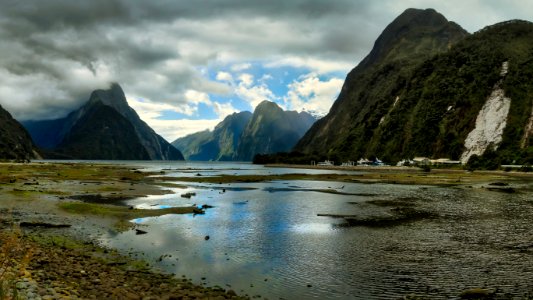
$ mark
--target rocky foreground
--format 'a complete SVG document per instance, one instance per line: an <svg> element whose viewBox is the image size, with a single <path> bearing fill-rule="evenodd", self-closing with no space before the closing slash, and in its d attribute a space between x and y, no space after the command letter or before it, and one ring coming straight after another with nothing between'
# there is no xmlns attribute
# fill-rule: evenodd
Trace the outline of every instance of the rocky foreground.
<svg viewBox="0 0 533 300"><path fill-rule="evenodd" d="M157 273L147 267L144 262L136 261L120 255L111 250L101 248L88 242L79 242L72 239L46 233L30 232L22 233L17 230L10 229L2 231L2 250L0 258L3 262L0 277L3 286L0 297L26 299L244 299L231 290L226 290L216 287L212 288L192 284L190 280L185 278L179 279L167 274Z"/></svg>
<svg viewBox="0 0 533 300"><path fill-rule="evenodd" d="M22 164L0 163L0 299L245 299L234 292L217 287L207 287L193 284L189 279L161 273L149 267L146 262L134 260L111 249L107 249L97 246L82 233L72 228L84 228L86 233L100 230L130 230L132 225L128 220L138 217L165 214L164 210L140 210L121 205L122 200L150 194L165 193L162 187L148 178L148 174L129 167L83 164L62 164L40 163ZM195 207L174 208L170 213L198 213Z"/></svg>
<svg viewBox="0 0 533 300"><path fill-rule="evenodd" d="M144 196L171 192L166 187L180 188L168 180L223 183L280 180L325 180L339 182L422 184L494 189L501 192L518 192L529 187L514 183L531 180L533 175L519 172L466 172L462 170L434 170L425 173L416 168L399 168L363 170L359 173L347 174L292 174L282 175L200 176L177 178L162 176L164 171L154 173L142 172L132 166L117 166L107 165L39 162L28 164L0 163L0 299L246 299L247 295L238 297L234 291L221 288L196 285L186 278L179 278L153 270L144 262L124 256L113 250L100 247L89 240L86 233L97 233L101 231L118 231L135 229L129 220L139 217L161 215L167 213L203 213L196 207L173 208L172 211L135 209L121 204L125 200ZM319 190L328 193L343 193L332 189ZM382 223L392 220L377 220Z"/></svg>

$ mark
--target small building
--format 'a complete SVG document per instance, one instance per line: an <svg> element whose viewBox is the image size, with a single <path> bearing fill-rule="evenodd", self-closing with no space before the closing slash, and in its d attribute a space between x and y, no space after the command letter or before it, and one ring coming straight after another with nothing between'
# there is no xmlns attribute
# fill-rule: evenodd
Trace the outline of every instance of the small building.
<svg viewBox="0 0 533 300"><path fill-rule="evenodd" d="M430 159L426 157L415 157L413 160L414 164L417 165L430 165L431 163Z"/></svg>
<svg viewBox="0 0 533 300"><path fill-rule="evenodd" d="M398 166L411 166L415 165L415 162L412 160L408 159L404 159L400 161L395 165Z"/></svg>
<svg viewBox="0 0 533 300"><path fill-rule="evenodd" d="M334 162L329 160L325 160L324 162L320 162L316 165L321 166L333 166L334 164Z"/></svg>
<svg viewBox="0 0 533 300"><path fill-rule="evenodd" d="M440 159L432 160L431 159L431 163L435 165L456 165L461 164L461 161L453 160L448 159L450 158L438 158Z"/></svg>
<svg viewBox="0 0 533 300"><path fill-rule="evenodd" d="M361 158L357 161L357 165L365 165L367 166L372 164L372 161L369 160L365 158Z"/></svg>

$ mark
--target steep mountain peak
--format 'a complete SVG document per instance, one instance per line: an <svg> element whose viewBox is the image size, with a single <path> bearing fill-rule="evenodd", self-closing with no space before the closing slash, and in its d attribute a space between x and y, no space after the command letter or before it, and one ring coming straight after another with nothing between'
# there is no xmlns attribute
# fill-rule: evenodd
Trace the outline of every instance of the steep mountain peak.
<svg viewBox="0 0 533 300"><path fill-rule="evenodd" d="M266 100L264 100L259 104L257 106L254 112L275 111L282 111L282 109L274 102Z"/></svg>
<svg viewBox="0 0 533 300"><path fill-rule="evenodd" d="M92 92L89 101L92 103L99 101L106 105L114 108L122 114L125 114L130 109L128 104L123 90L118 83L112 83L107 90L100 89Z"/></svg>
<svg viewBox="0 0 533 300"><path fill-rule="evenodd" d="M419 52L425 52L426 49L419 47L422 41L428 37L451 40L449 41L458 40L452 36L462 37L469 34L462 27L455 23L447 20L444 16L433 9L421 9L409 8L392 21L385 29L375 42L373 49L364 60L360 63L356 69L363 70L373 65L381 62L385 60L396 59L400 59L408 56L419 55Z"/></svg>
<svg viewBox="0 0 533 300"><path fill-rule="evenodd" d="M129 107L123 89L116 83L112 83L107 90L96 90L92 92L89 101L77 110L72 112L66 118L49 121L38 121L26 124L37 141L47 141L51 140L54 142L46 145L49 149L53 150L60 146L72 153L64 153L75 157L94 157L90 147L83 147L83 145L98 142L102 145L106 143L109 149L100 148L101 158L114 159L121 158L130 159L135 155L135 159L144 158L155 160L184 160L181 152L168 143L140 118L133 108ZM132 143L130 147L134 153L129 153L122 151L124 144L128 140ZM113 138L113 133L124 131L120 138ZM113 128L114 132L105 132L108 128ZM97 134L90 134L85 134L94 130ZM132 134L126 135L126 131L132 131ZM114 144L113 140L121 141ZM140 142L141 148L137 147ZM144 149L137 151L133 149ZM65 137L70 139L65 141Z"/></svg>
<svg viewBox="0 0 533 300"><path fill-rule="evenodd" d="M232 114L225 117L223 121L216 125L215 130L215 132L218 128L222 128L227 126L234 122L243 123L247 122L252 116L252 113L248 111L243 111L241 112L235 112Z"/></svg>
<svg viewBox="0 0 533 300"><path fill-rule="evenodd" d="M371 132L378 126L382 116L393 108L403 86L408 83L413 71L420 65L438 54L446 52L463 40L470 34L455 23L449 21L433 9L407 9L387 26L375 42L374 46L368 55L348 74L337 99L327 115L323 118L317 121L299 142L295 150L309 153L313 152L332 153L333 149L342 149L342 151L361 154Z"/></svg>

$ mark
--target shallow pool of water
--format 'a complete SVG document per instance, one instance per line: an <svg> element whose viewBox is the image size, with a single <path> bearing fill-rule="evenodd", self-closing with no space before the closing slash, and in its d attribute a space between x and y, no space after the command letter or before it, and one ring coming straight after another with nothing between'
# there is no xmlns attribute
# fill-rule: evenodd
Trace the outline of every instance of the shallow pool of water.
<svg viewBox="0 0 533 300"><path fill-rule="evenodd" d="M175 194L152 196L132 200L127 204L147 208L206 204L214 206L203 215L170 215L132 220L149 233L136 236L134 231L104 234L101 238L103 244L130 252L147 259L154 265L179 276L186 275L196 282L219 286L251 295L261 295L270 299L372 299L395 298L411 293L444 299L455 298L466 288L484 287L518 296L533 291L533 200L531 193L506 194L478 189L380 184L369 184L304 181L274 181L258 183L212 184L190 184L188 189L173 189ZM406 207L424 213L424 217L380 226L348 226L345 219L317 216L321 214L355 215L362 218L387 217ZM194 172L207 173L210 169L196 164ZM222 165L221 169L240 172L237 167ZM197 195L190 198L179 197L186 192L193 192ZM323 193L324 189L339 191L344 194ZM306 170L292 170L294 174Z"/></svg>

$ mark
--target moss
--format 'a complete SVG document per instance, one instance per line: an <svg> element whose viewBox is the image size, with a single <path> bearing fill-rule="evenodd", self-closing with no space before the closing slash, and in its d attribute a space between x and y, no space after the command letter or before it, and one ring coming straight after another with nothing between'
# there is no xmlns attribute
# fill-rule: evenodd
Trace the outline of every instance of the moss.
<svg viewBox="0 0 533 300"><path fill-rule="evenodd" d="M38 244L48 246L55 246L60 247L64 249L80 249L86 247L83 243L67 236L61 235L40 235L34 234L27 236L30 240Z"/></svg>

